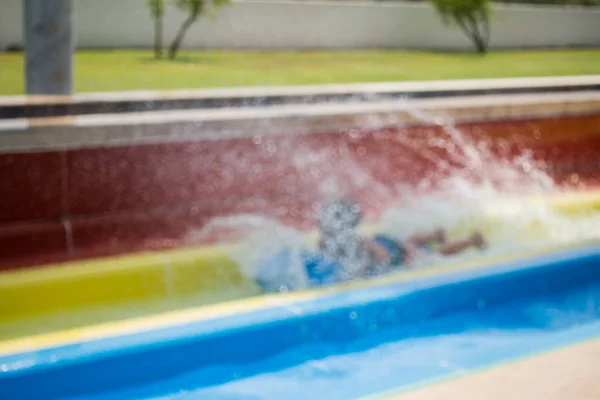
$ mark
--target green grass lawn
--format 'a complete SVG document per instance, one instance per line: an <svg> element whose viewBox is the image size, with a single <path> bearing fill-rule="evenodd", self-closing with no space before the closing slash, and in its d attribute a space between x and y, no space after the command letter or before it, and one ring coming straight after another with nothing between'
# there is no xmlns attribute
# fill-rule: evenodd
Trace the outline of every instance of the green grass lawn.
<svg viewBox="0 0 600 400"><path fill-rule="evenodd" d="M517 51L493 52L483 57L472 53L445 53L410 51L253 52L207 51L182 52L176 61L154 60L151 51L81 51L76 54L75 86L77 92L218 87L270 85L284 85L450 79L600 74L600 49L585 50ZM1 53L0 58L0 95L21 94L23 90L22 54Z"/></svg>

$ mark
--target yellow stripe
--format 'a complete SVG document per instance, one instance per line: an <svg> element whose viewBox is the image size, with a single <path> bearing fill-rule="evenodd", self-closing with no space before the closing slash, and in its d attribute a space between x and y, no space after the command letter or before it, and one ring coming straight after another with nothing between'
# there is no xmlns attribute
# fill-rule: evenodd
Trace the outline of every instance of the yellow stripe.
<svg viewBox="0 0 600 400"><path fill-rule="evenodd" d="M438 268L431 268L406 271L367 281L357 281L330 287L284 294L274 294L228 302L178 311L164 313L157 315L82 327L38 335L34 335L10 340L0 341L0 356L72 343L122 335L184 324L272 307L278 306L282 307L291 306L293 302L311 300L327 294L336 293L362 288L375 287L404 282L454 272L463 272L474 269L484 268L529 257L539 256L548 252L537 250L504 256L486 257L485 259L448 263ZM557 251L577 247L570 245L555 249Z"/></svg>
<svg viewBox="0 0 600 400"><path fill-rule="evenodd" d="M201 291L216 291L233 286L248 286L246 281L235 264L226 254L223 248L215 247L207 247L193 250L179 250L152 254L132 255L65 264L60 266L4 273L0 275L0 316L2 323L17 319L27 318L43 314L87 307L113 305L142 300L153 300L186 295ZM252 294L256 294L259 289L255 289Z"/></svg>
<svg viewBox="0 0 600 400"><path fill-rule="evenodd" d="M528 198L527 201L532 204L547 204L548 206L556 211L570 215L575 215L592 213L600 211L600 191L588 191L586 192L575 192L563 194L559 194L554 196L536 196Z"/></svg>

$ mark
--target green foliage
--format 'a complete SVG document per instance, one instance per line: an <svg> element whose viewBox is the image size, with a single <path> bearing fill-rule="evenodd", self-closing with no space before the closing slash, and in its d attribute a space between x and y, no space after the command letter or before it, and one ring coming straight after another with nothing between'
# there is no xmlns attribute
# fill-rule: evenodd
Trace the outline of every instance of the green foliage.
<svg viewBox="0 0 600 400"><path fill-rule="evenodd" d="M183 11L187 12L188 16L180 28L169 49L169 59L175 59L182 42L188 30L197 20L200 16L206 12L211 5L216 8L221 6L230 2L230 0L174 0L175 5Z"/></svg>
<svg viewBox="0 0 600 400"><path fill-rule="evenodd" d="M184 11L189 13L189 15L195 18L199 17L203 11L206 5L207 0L175 0L174 2L176 6Z"/></svg>
<svg viewBox="0 0 600 400"><path fill-rule="evenodd" d="M430 0L440 15L444 23L458 25L474 44L478 53L486 53L490 36L491 0Z"/></svg>
<svg viewBox="0 0 600 400"><path fill-rule="evenodd" d="M165 0L146 0L147 5L149 8L152 18L155 19L161 18L164 16L165 8Z"/></svg>
<svg viewBox="0 0 600 400"><path fill-rule="evenodd" d="M217 8L230 2L230 0L145 0L154 21L155 29L155 38L154 40L155 58L162 58L163 38L163 29L162 22L167 4L173 4L178 8L186 13L187 17L181 26L169 48L169 58L175 59L182 42L188 30L203 14L207 13L210 8Z"/></svg>
<svg viewBox="0 0 600 400"><path fill-rule="evenodd" d="M174 4L180 9L188 14L191 18L198 19L202 15L207 13L211 7L214 9L231 2L231 0L173 0Z"/></svg>

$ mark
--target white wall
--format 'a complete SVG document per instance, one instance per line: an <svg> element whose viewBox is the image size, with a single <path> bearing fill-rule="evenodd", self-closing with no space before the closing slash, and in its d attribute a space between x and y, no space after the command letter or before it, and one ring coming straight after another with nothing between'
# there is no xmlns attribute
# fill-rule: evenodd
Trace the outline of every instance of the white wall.
<svg viewBox="0 0 600 400"><path fill-rule="evenodd" d="M426 4L393 3L291 1L275 1L241 0L222 9L212 17L206 17L191 29L184 43L185 48L391 48L470 49L470 43L458 29L443 27L433 9ZM600 46L600 8L570 8L546 6L531 7L517 6L498 6L493 17L491 48L553 47L568 46ZM143 0L74 0L77 40L79 48L151 47L153 38L153 26ZM10 44L21 42L22 0L0 0L0 50ZM167 41L173 37L184 16L172 7L165 17L165 32Z"/></svg>

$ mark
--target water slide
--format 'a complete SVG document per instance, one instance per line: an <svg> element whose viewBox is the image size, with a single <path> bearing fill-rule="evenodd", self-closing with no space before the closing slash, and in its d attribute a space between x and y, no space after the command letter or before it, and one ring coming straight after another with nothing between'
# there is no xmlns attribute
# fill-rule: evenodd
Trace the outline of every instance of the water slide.
<svg viewBox="0 0 600 400"><path fill-rule="evenodd" d="M252 133L253 123L265 116L251 116L240 129L248 134L223 139L170 137L171 131L154 133L154 122L100 120L107 117L75 117L75 125L56 128L56 139L32 151L11 147L0 163L20 167L27 182L10 193L2 237L7 268L0 273L0 398L37 399L209 398L220 399L306 398L347 399L402 398L415 388L468 375L483 369L599 337L598 311L600 216L600 192L595 191L598 123L596 98L570 99L574 115L554 118L554 114L568 109L563 100L515 97L511 100L474 98L461 104L454 98L441 103L452 116L469 121L478 106L478 118L502 115L512 120L467 122L456 127L444 120L416 118L434 126L414 124L416 116L403 105L391 113L388 102L363 112L367 121L380 112L379 126L357 136L355 131L288 135L296 120L284 109L272 125L286 130L262 136ZM442 225L456 238L474 229L482 230L491 244L485 251L472 251L453 257L427 259L413 268L372 279L286 293L266 293L254 282L256 267L265 259L253 256L291 245L314 246L316 233L285 222L303 220L332 176L351 183L362 201L371 201L362 231L367 234L383 231L403 236L404 230ZM265 218L257 232L232 243L194 245L120 255L127 246L110 256L84 260L70 256L99 244L108 248L111 243L144 243L157 238L171 243L211 217L248 211L256 217L284 211L281 220ZM414 201L381 210L378 203L396 182L455 182L458 175L464 204L444 197L412 196ZM300 125L345 127L356 125L358 109L328 105L300 118ZM18 257L43 254L50 249L69 261L24 268ZM528 194L544 187L547 176L553 184L535 196L508 189L486 193L486 184L515 183ZM211 236L211 227L242 225L250 220L225 217L195 234ZM50 194L41 209L26 202L31 186ZM199 117L218 126L220 116L195 111L186 116L194 125ZM122 130L119 145L92 142L99 132L108 136ZM482 158L477 139L481 137L498 145ZM32 243L40 248L10 245L31 234L42 239ZM139 142L139 131L158 135L155 143ZM534 157L518 158L522 147L533 149ZM242 166L253 164L279 167L254 171ZM391 118L402 127L391 129L384 124ZM324 124L316 117L336 111ZM253 110L245 113L272 113L277 110ZM37 170L57 176L23 173ZM37 132L14 132L20 138ZM513 113L532 108L517 119ZM550 168L537 167L542 159ZM349 150L354 157L339 157Z"/></svg>
<svg viewBox="0 0 600 400"><path fill-rule="evenodd" d="M476 371L594 339L599 335L600 248L597 243L581 244L548 250L454 264L313 291L271 295L166 313L14 340L0 342L0 390L10 398L29 399L55 398L82 399L168 399L187 398L238 399L276 398L297 399L354 399L397 398L419 386L468 376ZM218 260L217 250L196 253L199 266ZM106 270L99 274L115 287L120 277ZM573 208L573 202L556 202L553 206ZM79 288L91 290L94 286L88 283ZM587 206L597 207L596 200ZM230 262L223 268L234 268ZM53 282L48 287L60 286Z"/></svg>
<svg viewBox="0 0 600 400"><path fill-rule="evenodd" d="M244 261L248 259L248 250L242 241L236 244L220 244L103 258L8 272L4 272L0 281L0 294L4 300L0 306L1 322L0 337L9 348L11 342L27 341L29 337L91 325L105 323L257 296L261 294L261 289L255 282ZM517 259L595 240L597 234L590 228L596 226L600 215L600 191L586 191L547 196L513 197L511 202L505 199L500 203L494 203L448 227L451 235L476 227L497 242L485 252L445 260L437 259L415 271L401 272L398 277L404 279L416 275L456 269L489 266L504 260ZM301 234L307 246L314 242L315 232L306 232ZM361 229L367 234L376 232L380 224L366 224ZM523 220L523 215L537 215L541 209L544 215L528 220ZM519 241L526 242L528 246L505 247ZM252 252L260 251L255 242L250 242ZM569 241L562 240L561 234L567 234Z"/></svg>

